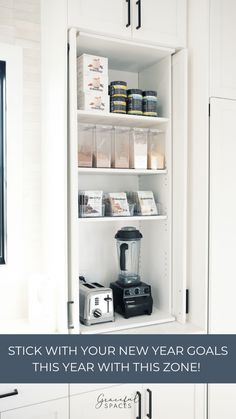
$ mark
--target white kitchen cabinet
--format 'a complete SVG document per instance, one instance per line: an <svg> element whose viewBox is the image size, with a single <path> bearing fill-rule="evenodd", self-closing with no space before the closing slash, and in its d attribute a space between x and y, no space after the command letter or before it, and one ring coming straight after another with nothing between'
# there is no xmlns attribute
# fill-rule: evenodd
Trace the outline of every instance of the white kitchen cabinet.
<svg viewBox="0 0 236 419"><path fill-rule="evenodd" d="M146 384L142 385L128 384L103 389L102 385L97 385L97 391L89 391L89 385L84 385L84 389L86 393L70 397L70 405L71 419L77 419L76 415L78 411L89 419L110 419L111 415L115 419L141 419L145 418L156 419L172 419L174 414L175 419L205 419L205 385L183 384ZM110 400L106 403L105 399ZM124 400L128 401L125 404Z"/></svg>
<svg viewBox="0 0 236 419"><path fill-rule="evenodd" d="M130 7L128 1L124 0L100 0L96 1L92 0L68 0L68 27L76 27L82 30L88 30L97 33L120 37L131 37L131 23L129 23L128 14Z"/></svg>
<svg viewBox="0 0 236 419"><path fill-rule="evenodd" d="M148 42L151 44L167 45L175 47L182 47L186 46L186 34L187 4L186 0L140 0L133 2L133 39Z"/></svg>
<svg viewBox="0 0 236 419"><path fill-rule="evenodd" d="M236 395L236 384L210 384L208 390L208 419L220 419L224 418L231 419L235 419L236 415L236 405L235 401Z"/></svg>
<svg viewBox="0 0 236 419"><path fill-rule="evenodd" d="M235 76L236 72L236 45L235 41L236 37L236 28L235 24L236 8L236 2L233 0L211 0L211 72L210 76L211 84L211 96L218 97L236 99L236 80Z"/></svg>
<svg viewBox="0 0 236 419"><path fill-rule="evenodd" d="M68 396L68 384L33 384L35 385L27 384L0 384L0 412L12 409L16 409L24 406L41 403L47 401L55 399L63 398Z"/></svg>
<svg viewBox="0 0 236 419"><path fill-rule="evenodd" d="M69 412L68 399L66 398L64 399L60 399L53 401L45 402L47 403L38 404L21 408L8 411L1 413L1 419L69 419Z"/></svg>
<svg viewBox="0 0 236 419"><path fill-rule="evenodd" d="M99 34L147 42L150 44L166 45L174 47L182 47L186 46L186 15L187 7L186 0L112 0L100 0L96 1L90 0L68 0L68 27L75 27L81 30Z"/></svg>
<svg viewBox="0 0 236 419"><path fill-rule="evenodd" d="M196 404L200 401L196 399L195 388L196 386L192 384L156 384L148 387L144 386L146 392L145 405L144 414L148 415L148 414L152 413L152 418L165 419L173 419L173 414L176 419L204 419L204 416L200 415L195 415L196 411ZM152 410L150 410L150 389L152 392Z"/></svg>
<svg viewBox="0 0 236 419"><path fill-rule="evenodd" d="M142 419L142 385L136 385L122 385L105 389L102 388L94 391L79 395L73 396L70 399L70 419L77 419L79 413L81 418L94 419L109 419L112 417L115 419L133 419L135 418Z"/></svg>
<svg viewBox="0 0 236 419"><path fill-rule="evenodd" d="M236 153L235 131L236 109L236 101L220 99L211 99L211 106L210 129L210 226L209 249L209 281L210 291L209 324L211 333L236 333L235 310L235 302L236 284L235 280L236 272L235 258L236 240L236 223L235 219L236 209L235 185L236 173L235 157Z"/></svg>

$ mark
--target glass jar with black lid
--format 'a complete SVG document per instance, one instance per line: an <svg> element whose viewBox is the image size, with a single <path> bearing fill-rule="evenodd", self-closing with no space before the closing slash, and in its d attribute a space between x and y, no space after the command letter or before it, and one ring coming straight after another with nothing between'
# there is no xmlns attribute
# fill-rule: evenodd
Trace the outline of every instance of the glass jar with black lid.
<svg viewBox="0 0 236 419"><path fill-rule="evenodd" d="M127 113L131 115L141 115L143 114L142 105L142 98L143 100L142 94L142 90L138 89L129 89L127 92L128 96L127 101Z"/></svg>
<svg viewBox="0 0 236 419"><path fill-rule="evenodd" d="M144 91L142 92L143 98L143 114L144 116L148 116L157 117L157 93L158 92L149 90L150 91Z"/></svg>

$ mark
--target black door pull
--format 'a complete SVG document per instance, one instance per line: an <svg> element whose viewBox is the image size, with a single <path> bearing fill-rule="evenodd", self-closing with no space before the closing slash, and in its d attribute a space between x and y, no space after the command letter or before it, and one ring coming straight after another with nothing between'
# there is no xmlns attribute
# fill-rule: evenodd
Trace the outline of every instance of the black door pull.
<svg viewBox="0 0 236 419"><path fill-rule="evenodd" d="M142 405L141 398L141 394L138 390L137 393L136 393L138 397L138 417L137 415L136 419L142 419L141 414L142 416Z"/></svg>
<svg viewBox="0 0 236 419"><path fill-rule="evenodd" d="M128 5L128 21L126 25L127 29L131 24L131 0L126 0L126 2Z"/></svg>
<svg viewBox="0 0 236 419"><path fill-rule="evenodd" d="M15 388L13 392L6 393L4 394L0 394L0 398L5 398L13 396L18 395L18 390L16 389Z"/></svg>
<svg viewBox="0 0 236 419"><path fill-rule="evenodd" d="M136 26L136 28L137 30L141 28L141 0L137 0L139 1L136 1L136 5L138 6L138 26Z"/></svg>
<svg viewBox="0 0 236 419"><path fill-rule="evenodd" d="M147 389L147 392L149 396L149 412L147 413L147 417L150 419L152 419L152 391L149 389Z"/></svg>

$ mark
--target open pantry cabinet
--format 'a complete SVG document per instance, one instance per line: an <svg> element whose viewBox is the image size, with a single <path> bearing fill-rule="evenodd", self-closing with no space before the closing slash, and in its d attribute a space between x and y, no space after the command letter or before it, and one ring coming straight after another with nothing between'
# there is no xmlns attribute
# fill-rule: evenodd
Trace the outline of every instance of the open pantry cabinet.
<svg viewBox="0 0 236 419"><path fill-rule="evenodd" d="M69 206L68 221L69 229L69 295L68 306L69 328L73 333L95 334L100 333L113 333L127 331L138 333L141 327L154 326L157 333L159 325L167 325L171 323L175 325L185 324L188 317L186 307L188 306L187 297L188 282L186 277L187 225L187 50L177 52L173 49L146 45L79 32L74 28L69 31L68 63L69 67L68 77L69 93L69 178L68 198ZM140 269L141 279L152 286L153 312L150 316L146 315L126 319L115 313L115 321L88 326L82 325L79 319L79 276L84 276L88 282L98 282L107 287L118 278L118 269L115 238L116 232L123 226L132 226L138 228L143 236L141 246ZM161 170L98 168L78 168L78 127L80 123L129 127L134 128L159 129L162 147L165 152L165 168ZM84 53L108 57L109 80L126 80L132 88L149 89L158 90L158 117L135 116L79 110L77 106L77 57ZM101 190L105 192L113 192L145 190L153 191L156 201L161 204L161 212L154 216L78 218L78 190ZM194 323L199 329L205 327L194 319Z"/></svg>

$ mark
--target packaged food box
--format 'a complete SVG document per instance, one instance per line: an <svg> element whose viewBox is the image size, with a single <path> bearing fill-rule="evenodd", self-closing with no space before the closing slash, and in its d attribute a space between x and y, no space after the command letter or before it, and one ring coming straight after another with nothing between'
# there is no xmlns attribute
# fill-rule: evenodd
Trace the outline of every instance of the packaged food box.
<svg viewBox="0 0 236 419"><path fill-rule="evenodd" d="M77 83L78 91L81 91L85 93L92 92L97 92L102 93L108 95L108 77L97 73L90 73L90 74L79 77L78 75Z"/></svg>
<svg viewBox="0 0 236 419"><path fill-rule="evenodd" d="M82 54L81 56L77 58L77 70L79 76L81 74L84 75L91 73L99 73L106 76L108 75L108 58L104 57L86 54Z"/></svg>
<svg viewBox="0 0 236 419"><path fill-rule="evenodd" d="M78 105L79 109L84 110L91 110L100 111L104 113L108 113L109 111L109 96L105 94L98 92L94 91L94 92L87 93L79 92L78 95Z"/></svg>
<svg viewBox="0 0 236 419"><path fill-rule="evenodd" d="M79 216L82 217L99 217L103 216L103 191L93 191L89 190L87 191L80 191L79 194Z"/></svg>
<svg viewBox="0 0 236 419"><path fill-rule="evenodd" d="M129 206L128 204L127 197L125 192L118 192L114 193L108 193L106 199L106 204L108 204L108 215L113 216L130 216Z"/></svg>
<svg viewBox="0 0 236 419"><path fill-rule="evenodd" d="M144 216L151 215L156 215L158 214L157 207L155 201L154 196L152 191L138 191L135 193L134 200L136 203L137 213Z"/></svg>

